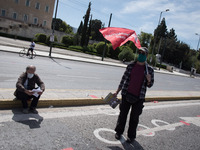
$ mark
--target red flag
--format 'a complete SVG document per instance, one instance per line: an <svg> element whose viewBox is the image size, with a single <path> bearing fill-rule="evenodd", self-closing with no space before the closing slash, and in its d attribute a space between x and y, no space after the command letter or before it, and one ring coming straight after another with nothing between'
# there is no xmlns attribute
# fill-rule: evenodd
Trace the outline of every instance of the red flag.
<svg viewBox="0 0 200 150"><path fill-rule="evenodd" d="M124 28L108 27L109 28L105 28L98 30L101 32L105 39L106 39L112 43L112 46L114 50L118 47L123 45L124 44L128 41L132 41L139 50L141 47L140 42L137 36L135 31L133 30L128 29Z"/></svg>

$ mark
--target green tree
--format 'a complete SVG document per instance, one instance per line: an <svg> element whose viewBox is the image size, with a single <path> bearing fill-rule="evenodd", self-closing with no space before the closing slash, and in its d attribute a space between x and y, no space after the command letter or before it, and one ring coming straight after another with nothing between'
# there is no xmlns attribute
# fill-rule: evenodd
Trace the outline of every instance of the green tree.
<svg viewBox="0 0 200 150"><path fill-rule="evenodd" d="M52 21L55 22L55 29L54 27L55 30L67 33L72 34L73 32L73 30L71 26L69 25L64 21L58 18L55 19L54 17ZM53 28L53 22L52 24L52 30Z"/></svg>
<svg viewBox="0 0 200 150"><path fill-rule="evenodd" d="M91 2L89 2L89 4L88 8L86 12L86 15L84 17L84 23L82 31L81 42L81 46L84 47L82 46L87 46L86 43L86 35L88 24L90 14L91 8Z"/></svg>
<svg viewBox="0 0 200 150"><path fill-rule="evenodd" d="M92 20L91 32L92 40L101 41L105 40L104 39L104 38L100 32L99 33L99 29L103 28L104 26L100 20L96 19L94 20Z"/></svg>
<svg viewBox="0 0 200 150"><path fill-rule="evenodd" d="M82 20L77 31L77 34L81 35L83 27L83 23Z"/></svg>
<svg viewBox="0 0 200 150"><path fill-rule="evenodd" d="M91 22L92 18L92 14L91 17L89 24L89 27L87 31L86 41L85 45L88 45L91 33L92 20Z"/></svg>
<svg viewBox="0 0 200 150"><path fill-rule="evenodd" d="M162 40L162 43L165 43L166 38L168 31L167 33L167 28L165 20L165 19L164 17L162 21L161 21L160 25L157 25L159 26L155 29L154 34L154 43L155 41L154 54L156 54L158 52L159 46L161 42L160 40Z"/></svg>
<svg viewBox="0 0 200 150"><path fill-rule="evenodd" d="M152 34L148 33L142 32L138 35L138 37L140 41L141 46L143 47L147 47L148 48L150 44L152 38Z"/></svg>

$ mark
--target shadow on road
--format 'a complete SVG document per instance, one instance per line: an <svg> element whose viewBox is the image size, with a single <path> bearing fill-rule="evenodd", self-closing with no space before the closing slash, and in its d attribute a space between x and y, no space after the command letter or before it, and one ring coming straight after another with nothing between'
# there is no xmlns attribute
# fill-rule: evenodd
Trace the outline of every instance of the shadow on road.
<svg viewBox="0 0 200 150"><path fill-rule="evenodd" d="M30 114L32 113L28 114L23 114L20 110L16 109L14 109L12 110L13 114L12 120L14 120L16 122L21 123L25 125L27 125L31 128L30 129L40 128L40 125L43 120L43 117L38 114Z"/></svg>
<svg viewBox="0 0 200 150"><path fill-rule="evenodd" d="M112 150L144 150L142 146L135 140L131 143L127 143L125 138L122 136L120 140L121 144L122 144L124 149L121 148L117 146L110 146L107 148L110 148Z"/></svg>
<svg viewBox="0 0 200 150"><path fill-rule="evenodd" d="M58 62L53 58L51 56L52 61L59 65L60 66L61 66L67 69L72 69L69 67L67 67L63 65Z"/></svg>

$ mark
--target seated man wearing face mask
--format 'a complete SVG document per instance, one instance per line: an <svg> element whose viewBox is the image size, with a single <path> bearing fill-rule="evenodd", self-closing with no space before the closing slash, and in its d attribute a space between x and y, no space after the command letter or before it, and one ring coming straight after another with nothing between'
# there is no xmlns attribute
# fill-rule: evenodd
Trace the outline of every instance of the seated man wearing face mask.
<svg viewBox="0 0 200 150"><path fill-rule="evenodd" d="M45 86L44 84L37 74L35 74L36 68L36 67L31 65L26 67L26 72L21 74L16 84L16 88L17 88L14 95L16 96L16 98L22 101L23 109L23 113L29 113L29 111L36 114L39 112L36 109L38 102L38 101L40 97L44 91L45 90ZM37 93L38 95L39 96L32 95L35 93L31 90L35 89L35 84L36 84L40 87L41 91ZM30 109L28 109L28 105L27 100L29 100L32 99L31 106L30 104Z"/></svg>

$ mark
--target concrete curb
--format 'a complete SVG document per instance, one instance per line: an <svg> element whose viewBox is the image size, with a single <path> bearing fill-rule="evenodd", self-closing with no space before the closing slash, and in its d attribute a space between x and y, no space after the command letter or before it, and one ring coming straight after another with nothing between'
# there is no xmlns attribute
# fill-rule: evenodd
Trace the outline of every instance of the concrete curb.
<svg viewBox="0 0 200 150"><path fill-rule="evenodd" d="M100 60L96 60L96 61L100 61L100 62L92 62L93 59L89 58L84 58L92 61L82 60L76 60L68 58L64 58L53 56L51 56L51 57L38 54L36 54L36 58L37 56L42 57L44 57L54 59L59 59L73 61L88 63L90 63L104 65L118 67L126 68L126 65L122 63L120 64L119 64L112 62L106 61L108 62L104 61L102 63ZM0 51L5 52L14 53L18 54L20 52L16 52L4 50L1 49ZM64 54L55 53L55 54L64 55ZM72 56L75 57L79 57L77 56ZM69 56L71 56L70 54ZM113 64L110 64L111 63Z"/></svg>
<svg viewBox="0 0 200 150"><path fill-rule="evenodd" d="M38 104L38 108L43 108L48 107L46 108L53 107L59 107L76 106L81 106L94 105L98 105L107 104L102 100L104 99L94 98L85 99L83 98L74 98L69 99L58 99L60 100L54 99L41 99ZM147 97L145 101L148 102L166 101L170 101L185 100L196 100L200 99L200 96L192 96L188 97ZM1 100L0 98L0 109L6 109L17 108L21 107L22 104L21 104L20 100L5 99ZM30 104L30 100L28 103Z"/></svg>

